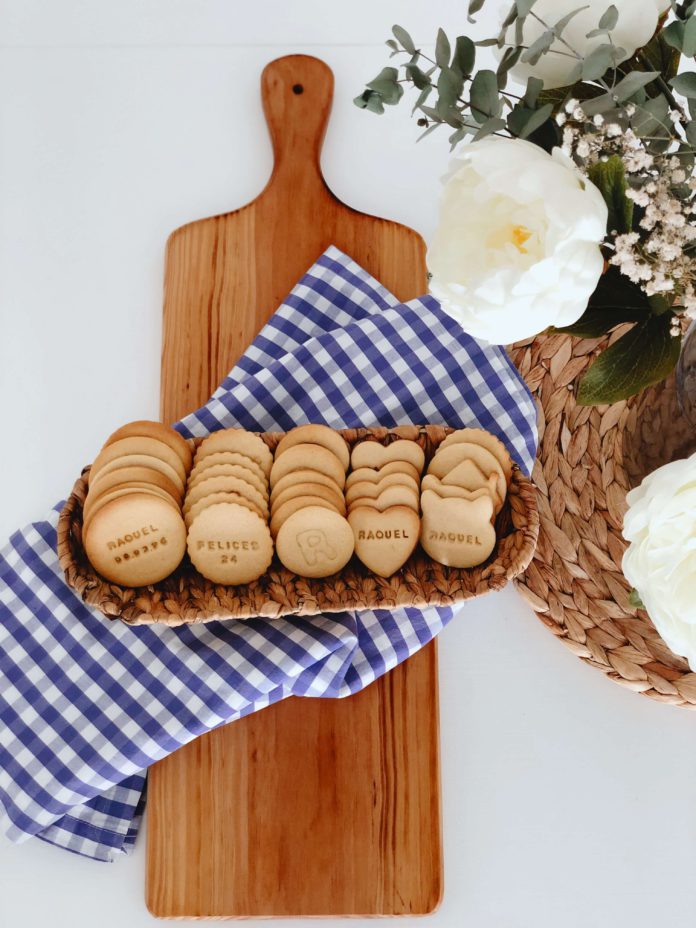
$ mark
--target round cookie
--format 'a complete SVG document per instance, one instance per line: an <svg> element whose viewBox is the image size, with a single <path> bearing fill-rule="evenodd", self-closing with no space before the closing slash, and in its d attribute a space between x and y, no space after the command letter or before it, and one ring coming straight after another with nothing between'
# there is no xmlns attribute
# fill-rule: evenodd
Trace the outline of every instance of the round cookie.
<svg viewBox="0 0 696 928"><path fill-rule="evenodd" d="M268 447L258 434L241 429L230 428L217 431L208 436L199 446L196 453L195 461L196 465L210 455L223 452L231 452L240 453L254 460L260 467L267 478L273 463L273 455Z"/></svg>
<svg viewBox="0 0 696 928"><path fill-rule="evenodd" d="M147 495L155 496L172 505L179 514L181 514L181 508L166 492L150 484L136 483L113 489L98 497L92 498L88 495L83 507L83 535L88 531L93 516L110 501L137 493Z"/></svg>
<svg viewBox="0 0 696 928"><path fill-rule="evenodd" d="M187 489L189 493L202 482L214 477L223 476L233 476L247 483L257 491L267 502L269 494L267 482L258 476L256 472L244 466L237 464L226 464L222 463L204 467L193 479L189 479Z"/></svg>
<svg viewBox="0 0 696 928"><path fill-rule="evenodd" d="M385 447L377 441L365 440L354 446L351 455L351 465L353 470L363 467L374 468L378 469L389 463L397 461L407 461L415 467L419 475L423 469L425 458L424 451L417 442L405 439L398 439Z"/></svg>
<svg viewBox="0 0 696 928"><path fill-rule="evenodd" d="M110 473L124 468L141 467L147 467L158 471L168 478L175 486L183 499L185 484L176 470L159 458L143 454L130 454L105 464L99 469L98 474L89 473L89 486L96 482L97 478L101 478Z"/></svg>
<svg viewBox="0 0 696 928"><path fill-rule="evenodd" d="M333 479L342 491L345 485L345 472L338 458L331 452L322 446L310 444L302 444L291 447L274 462L270 475L270 481L272 489L284 477L291 472L304 469L315 470Z"/></svg>
<svg viewBox="0 0 696 928"><path fill-rule="evenodd" d="M167 444L179 455L187 473L191 469L192 461L192 452L188 442L174 429L167 426L160 422L145 420L139 420L127 424L116 430L105 442L105 447L121 439L131 437L145 437L157 439Z"/></svg>
<svg viewBox="0 0 696 928"><path fill-rule="evenodd" d="M190 527L194 521L202 511L212 505L220 503L233 503L252 512L265 522L262 515L259 510L247 497L232 491L221 491L216 493L212 493L204 497L192 506L184 515L186 525Z"/></svg>
<svg viewBox="0 0 696 928"><path fill-rule="evenodd" d="M321 498L333 504L341 513L345 515L346 509L346 500L341 492L336 488L328 487L313 481L309 481L287 486L283 492L279 493L272 504L274 512L288 500L300 496L313 496Z"/></svg>
<svg viewBox="0 0 696 928"><path fill-rule="evenodd" d="M350 505L357 499L362 497L375 498L379 496L381 492L391 486L405 486L417 493L419 492L419 483L409 475L403 474L389 474L378 482L362 481L357 482L351 485L346 491L345 499L347 504Z"/></svg>
<svg viewBox="0 0 696 928"><path fill-rule="evenodd" d="M133 493L127 496L110 501L94 514L88 531L84 537L85 552L94 568L109 581L128 587L139 587L156 583L170 575L179 565L186 549L186 531L183 519L174 506L150 493Z"/></svg>
<svg viewBox="0 0 696 928"><path fill-rule="evenodd" d="M342 515L334 504L318 496L306 495L308 496L296 497L288 500L280 507L273 512L270 523L271 534L275 537L286 520L292 515L298 511L305 508L317 508L328 509L340 515Z"/></svg>
<svg viewBox="0 0 696 928"><path fill-rule="evenodd" d="M284 435L278 444L275 451L275 459L279 458L288 449L299 444L316 444L324 447L335 455L339 460L345 472L347 471L350 463L350 454L348 446L344 439L338 432L323 424L309 424L295 427Z"/></svg>
<svg viewBox="0 0 696 928"><path fill-rule="evenodd" d="M301 576L313 578L327 577L340 571L349 561L354 549L353 531L345 518L333 510L315 506L308 506L298 510L284 521L276 539L276 551L280 560L287 569Z"/></svg>
<svg viewBox="0 0 696 928"><path fill-rule="evenodd" d="M262 486L267 487L268 482L267 477L263 470L258 463L247 456L238 452L217 452L207 455L195 464L189 476L189 483L196 481L207 468L224 464L237 465L245 468L251 472L258 480Z"/></svg>
<svg viewBox="0 0 696 928"><path fill-rule="evenodd" d="M301 469L302 470L293 471L278 480L273 487L270 496L272 506L276 499L286 490L299 484L303 484L310 483L314 485L320 485L334 491L342 497L342 489L333 478L327 476L315 470Z"/></svg>
<svg viewBox="0 0 696 928"><path fill-rule="evenodd" d="M491 433L483 429L471 428L463 428L449 434L440 444L437 450L438 452L454 445L466 442L481 445L494 455L502 467L508 485L512 475L512 459L503 442Z"/></svg>
<svg viewBox="0 0 696 928"><path fill-rule="evenodd" d="M250 484L234 476L214 476L199 482L195 487L190 487L187 493L184 505L184 513L188 513L194 504L212 493L223 492L236 492L248 499L256 507L263 519L268 519L269 513L268 504L262 495Z"/></svg>
<svg viewBox="0 0 696 928"><path fill-rule="evenodd" d="M394 461L386 464L379 468L374 468L362 467L355 470L348 474L346 486L350 486L354 482L365 481L378 482L382 477L396 473L402 473L413 477L417 483L420 479L420 473L413 465L406 461Z"/></svg>
<svg viewBox="0 0 696 928"><path fill-rule="evenodd" d="M273 556L273 544L269 529L264 520L247 508L228 502L220 502L205 509L190 527L187 542L190 559L199 572L214 583L233 585L246 584L258 579L269 567Z"/></svg>
<svg viewBox="0 0 696 928"><path fill-rule="evenodd" d="M183 496L179 488L172 480L159 470L150 467L136 466L130 467L125 466L105 472L102 470L89 484L89 496L101 494L120 485L137 482L141 482L154 485L164 490L170 494L177 504L181 504Z"/></svg>
<svg viewBox="0 0 696 928"><path fill-rule="evenodd" d="M375 498L366 496L355 498L350 505L350 510L363 506L372 507L382 512L393 506L408 506L418 514L420 507L419 493L407 486L396 485L388 487L380 492Z"/></svg>
<svg viewBox="0 0 696 928"><path fill-rule="evenodd" d="M115 441L102 449L92 465L90 479L94 478L102 467L128 455L146 455L157 458L170 466L178 475L182 482L186 481L187 473L179 454L161 440L145 437L129 437Z"/></svg>

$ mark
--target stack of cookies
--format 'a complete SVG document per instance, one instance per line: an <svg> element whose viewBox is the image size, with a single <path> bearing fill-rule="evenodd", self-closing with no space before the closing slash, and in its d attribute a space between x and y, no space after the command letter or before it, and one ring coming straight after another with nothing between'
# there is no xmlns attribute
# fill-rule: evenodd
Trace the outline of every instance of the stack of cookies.
<svg viewBox="0 0 696 928"><path fill-rule="evenodd" d="M327 577L341 570L353 554L353 534L347 521L344 488L350 456L347 444L338 432L324 425L303 425L293 429L282 438L275 451L275 459L270 474L271 533L275 539L277 556L285 567L301 576L315 578Z"/></svg>
<svg viewBox="0 0 696 928"><path fill-rule="evenodd" d="M424 450L414 441L399 439L386 447L374 441L363 441L353 448L351 459L352 470L347 480L346 501L348 508L348 520L353 531L356 555L368 569L383 577L390 576L403 566L412 553L418 541L420 532L419 503L419 482L424 463Z"/></svg>
<svg viewBox="0 0 696 928"><path fill-rule="evenodd" d="M225 429L213 433L199 445L188 481L184 503L184 516L188 533L188 550L192 563L202 575L216 583L231 585L250 583L267 571L273 556L273 544L268 525L269 511L269 479L273 458L268 446L257 434L241 429Z"/></svg>
<svg viewBox="0 0 696 928"><path fill-rule="evenodd" d="M186 531L181 511L185 484L192 461L191 449L186 441L174 430L157 422L137 421L124 426L111 435L91 467L88 477L88 491L83 508L83 544L90 562L107 580L129 587L150 585L167 577L181 562L186 546Z"/></svg>
<svg viewBox="0 0 696 928"><path fill-rule="evenodd" d="M429 465L427 473L421 484L421 503L423 518L421 545L431 558L448 566L466 569L482 563L492 554L496 539L493 523L505 500L512 473L512 462L504 444L486 430L466 428L451 433L439 446Z"/></svg>

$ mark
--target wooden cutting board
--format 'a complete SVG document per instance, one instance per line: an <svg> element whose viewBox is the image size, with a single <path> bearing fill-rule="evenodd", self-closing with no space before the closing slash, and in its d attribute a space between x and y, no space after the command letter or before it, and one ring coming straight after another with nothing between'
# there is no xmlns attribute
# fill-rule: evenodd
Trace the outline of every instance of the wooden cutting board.
<svg viewBox="0 0 696 928"><path fill-rule="evenodd" d="M442 893L442 865L436 650L433 644L359 694L345 700L293 698L207 734L156 765L149 774L146 905L160 917L318 916L426 914L436 909ZM191 223L175 231L168 241L166 257L161 402L162 421L171 422L204 403L295 283L331 243L350 255L404 301L426 291L423 240L412 229L349 209L330 192L320 171L320 153L333 95L333 74L322 61L307 56L289 56L268 64L262 75L262 98L276 159L270 182L254 202L234 212Z"/></svg>

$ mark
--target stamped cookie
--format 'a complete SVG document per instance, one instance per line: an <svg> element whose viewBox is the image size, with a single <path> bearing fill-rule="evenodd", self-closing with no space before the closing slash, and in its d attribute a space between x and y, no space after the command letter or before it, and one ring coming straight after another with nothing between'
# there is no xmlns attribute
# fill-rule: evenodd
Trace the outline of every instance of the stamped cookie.
<svg viewBox="0 0 696 928"><path fill-rule="evenodd" d="M375 499L386 489L392 486L403 486L413 490L417 494L419 490L418 482L409 475L403 474L389 474L378 482L362 481L352 484L346 491L345 498L347 505L352 505L354 501L362 497Z"/></svg>
<svg viewBox="0 0 696 928"><path fill-rule="evenodd" d="M346 509L346 500L341 492L335 487L331 488L319 483L312 481L287 486L285 490L277 495L272 504L274 511L290 499L302 496L313 496L321 498L333 504L341 514L345 515Z"/></svg>
<svg viewBox="0 0 696 928"><path fill-rule="evenodd" d="M440 498L431 491L426 491L427 496L424 500L421 536L421 546L432 559L447 566L459 568L471 568L486 561L495 547L496 535L491 521L493 514L493 500L486 492L474 500Z"/></svg>
<svg viewBox="0 0 696 928"><path fill-rule="evenodd" d="M159 422L144 420L139 420L127 424L116 430L105 442L105 447L121 439L131 437L145 437L159 440L170 446L180 457L187 473L192 467L192 451L188 442L174 429Z"/></svg>
<svg viewBox="0 0 696 928"><path fill-rule="evenodd" d="M289 488L302 484L310 483L314 485L321 485L341 496L343 495L342 489L333 478L327 476L315 470L301 469L302 470L293 471L278 480L273 487L270 497L272 505L277 498Z"/></svg>
<svg viewBox="0 0 696 928"><path fill-rule="evenodd" d="M252 485L234 476L213 476L200 482L195 486L188 489L184 505L184 514L188 513L197 502L214 493L223 492L236 492L250 501L264 519L268 519L269 511L267 500Z"/></svg>
<svg viewBox="0 0 696 928"><path fill-rule="evenodd" d="M276 551L280 560L287 569L303 577L322 578L337 573L349 562L354 549L353 531L347 520L334 510L315 506L308 506L300 509L285 520L278 533L276 540Z"/></svg>
<svg viewBox="0 0 696 928"><path fill-rule="evenodd" d="M350 462L350 452L347 444L339 433L325 425L319 424L299 425L288 432L277 445L275 452L275 458L277 459L290 448L300 444L313 444L323 446L337 457L346 472Z"/></svg>
<svg viewBox="0 0 696 928"><path fill-rule="evenodd" d="M273 456L268 447L258 434L241 429L230 428L214 432L202 441L197 450L195 460L196 465L210 455L223 452L241 453L255 461L260 467L267 478L273 462Z"/></svg>
<svg viewBox="0 0 696 928"><path fill-rule="evenodd" d="M417 544L420 532L420 518L410 507L394 506L383 512L377 511L369 507L359 507L352 509L348 517L348 521L353 531L356 555L368 569L382 577L389 577L402 567L411 555Z"/></svg>
<svg viewBox="0 0 696 928"><path fill-rule="evenodd" d="M268 525L260 516L245 507L229 502L220 502L203 509L189 529L187 546L191 561L199 572L214 583L233 585L247 584L259 578L269 568L273 555L273 544Z"/></svg>
<svg viewBox="0 0 696 928"><path fill-rule="evenodd" d="M149 484L134 484L113 489L99 496L92 497L89 493L83 507L83 535L88 531L92 518L101 508L112 500L132 495L137 493L155 496L171 504L180 515L182 509L166 492Z"/></svg>
<svg viewBox="0 0 696 928"><path fill-rule="evenodd" d="M240 507L245 508L252 512L264 521L262 515L258 509L247 497L232 491L221 491L207 495L190 507L184 514L185 523L189 528L202 511L210 506L220 503L233 503Z"/></svg>
<svg viewBox="0 0 696 928"><path fill-rule="evenodd" d="M179 566L186 548L186 531L183 519L175 506L151 493L132 493L109 502L94 514L83 540L86 554L94 568L109 581L128 587L146 586L163 580Z"/></svg>
<svg viewBox="0 0 696 928"><path fill-rule="evenodd" d="M271 487L274 488L279 481L293 471L308 469L317 471L333 479L341 491L345 485L345 472L338 458L323 446L310 444L299 444L290 448L274 461L270 474Z"/></svg>
<svg viewBox="0 0 696 928"><path fill-rule="evenodd" d="M461 483L457 485L446 485L433 475L425 475L421 487L421 506L424 506L424 498L427 493L434 493L441 498L456 498L473 499L485 494L490 495L494 502L494 511L496 515L502 505L497 494L497 488L498 474L492 473L486 481L485 478L480 486L466 486Z"/></svg>
<svg viewBox="0 0 696 928"><path fill-rule="evenodd" d="M141 482L156 486L170 494L177 504L182 504L182 495L179 486L159 470L150 467L136 466L130 466L125 466L109 471L102 470L89 484L89 496L97 496L120 485L136 482Z"/></svg>
<svg viewBox="0 0 696 928"><path fill-rule="evenodd" d="M404 439L399 439L385 447L376 441L366 440L354 445L351 456L351 466L353 470L363 467L378 469L389 463L400 461L406 461L417 469L419 476L423 469L425 458L423 450L417 442Z"/></svg>
<svg viewBox="0 0 696 928"><path fill-rule="evenodd" d="M386 464L379 468L361 467L349 473L346 482L347 487L354 483L364 481L377 482L385 476L397 473L409 475L417 482L420 480L420 472L411 464L406 461L394 461Z"/></svg>
<svg viewBox="0 0 696 928"><path fill-rule="evenodd" d="M457 486L474 489L488 482L491 477L495 477L495 485L494 500L496 508L496 514L500 511L507 495L507 485L499 472L491 471L487 478L482 473L480 468L472 461L467 459L452 470L442 480L442 484L446 486Z"/></svg>
<svg viewBox="0 0 696 928"><path fill-rule="evenodd" d="M512 475L512 459L503 442L491 433L483 429L469 428L463 428L451 433L441 443L438 448L438 453L443 450L453 445L468 442L481 445L494 455L502 467L508 485Z"/></svg>
<svg viewBox="0 0 696 928"><path fill-rule="evenodd" d="M382 512L392 506L406 506L418 513L419 509L419 493L408 486L398 485L385 488L375 497L362 496L353 500L350 506L351 510L360 506L372 507Z"/></svg>
<svg viewBox="0 0 696 928"><path fill-rule="evenodd" d="M286 520L295 513L305 508L318 508L327 509L342 515L334 504L318 496L310 495L300 497L296 497L288 500L281 506L274 508L270 523L271 533L274 538Z"/></svg>
<svg viewBox="0 0 696 928"><path fill-rule="evenodd" d="M187 489L189 493L202 482L214 477L225 476L233 476L249 484L268 502L269 495L267 482L259 477L257 473L244 466L237 464L227 464L223 463L205 467L193 479L189 479Z"/></svg>
<svg viewBox="0 0 696 928"><path fill-rule="evenodd" d="M258 489L267 487L267 477L260 465L249 457L238 452L215 452L206 456L195 464L189 476L189 484L193 483L209 468L223 465L235 465L243 467L249 471L257 478L260 485Z"/></svg>
<svg viewBox="0 0 696 928"><path fill-rule="evenodd" d="M89 486L96 482L98 475L100 479L108 473L119 471L124 468L141 467L147 467L158 471L168 478L175 486L183 498L185 484L177 471L164 461L159 458L143 454L130 454L123 457L117 458L101 466L97 474L90 470L88 477Z"/></svg>
<svg viewBox="0 0 696 928"><path fill-rule="evenodd" d="M433 474L447 484L456 484L465 469L459 470L459 466L468 461L473 462L486 477L494 471L498 474L498 494L502 501L506 498L507 490L507 482L502 467L495 456L491 452L479 445L466 442L462 442L436 453L428 468L428 473Z"/></svg>
<svg viewBox="0 0 696 928"><path fill-rule="evenodd" d="M177 474L180 481L185 484L187 473L181 458L171 447L160 440L146 437L128 437L116 441L104 447L97 456L90 471L90 479L94 479L103 467L130 455L145 455L156 458L164 462Z"/></svg>

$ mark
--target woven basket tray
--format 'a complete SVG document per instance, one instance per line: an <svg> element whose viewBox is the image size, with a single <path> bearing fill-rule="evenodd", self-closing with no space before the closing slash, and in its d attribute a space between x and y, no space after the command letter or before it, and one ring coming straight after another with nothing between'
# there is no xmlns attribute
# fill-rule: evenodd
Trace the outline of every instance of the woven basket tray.
<svg viewBox="0 0 696 928"><path fill-rule="evenodd" d="M517 585L544 624L576 655L624 686L663 702L696 709L696 674L690 672L687 662L671 652L644 611L636 611L628 603L630 589L620 565L626 545L621 533L626 493L654 468L693 452L696 436L679 411L674 377L623 402L609 406L589 407L576 406L573 385L599 352L623 333L620 329L609 339L577 340L565 335L544 336L516 345L510 354L539 402L540 449L533 476L537 488L541 530L534 559Z"/></svg>
<svg viewBox="0 0 696 928"><path fill-rule="evenodd" d="M354 557L339 575L324 579L303 579L288 571L275 558L267 573L250 585L231 587L216 585L202 577L186 559L170 578L153 586L136 589L126 588L107 582L90 566L81 543L82 507L86 494L85 468L61 514L58 526L58 554L68 583L85 602L112 618L119 618L130 624L160 623L172 626L226 618L279 617L292 614L307 615L351 609L388 609L400 606L448 605L499 589L525 569L533 554L539 527L535 490L531 482L515 466L507 501L496 522L497 545L490 559L481 566L467 570L449 568L430 560L419 547L400 572L386 580L371 573ZM391 429L354 429L340 432L350 446L367 437L387 444L399 438L416 439L426 452L426 462L451 429L438 426L408 426ZM271 450L275 449L283 433L268 433L261 435Z"/></svg>

